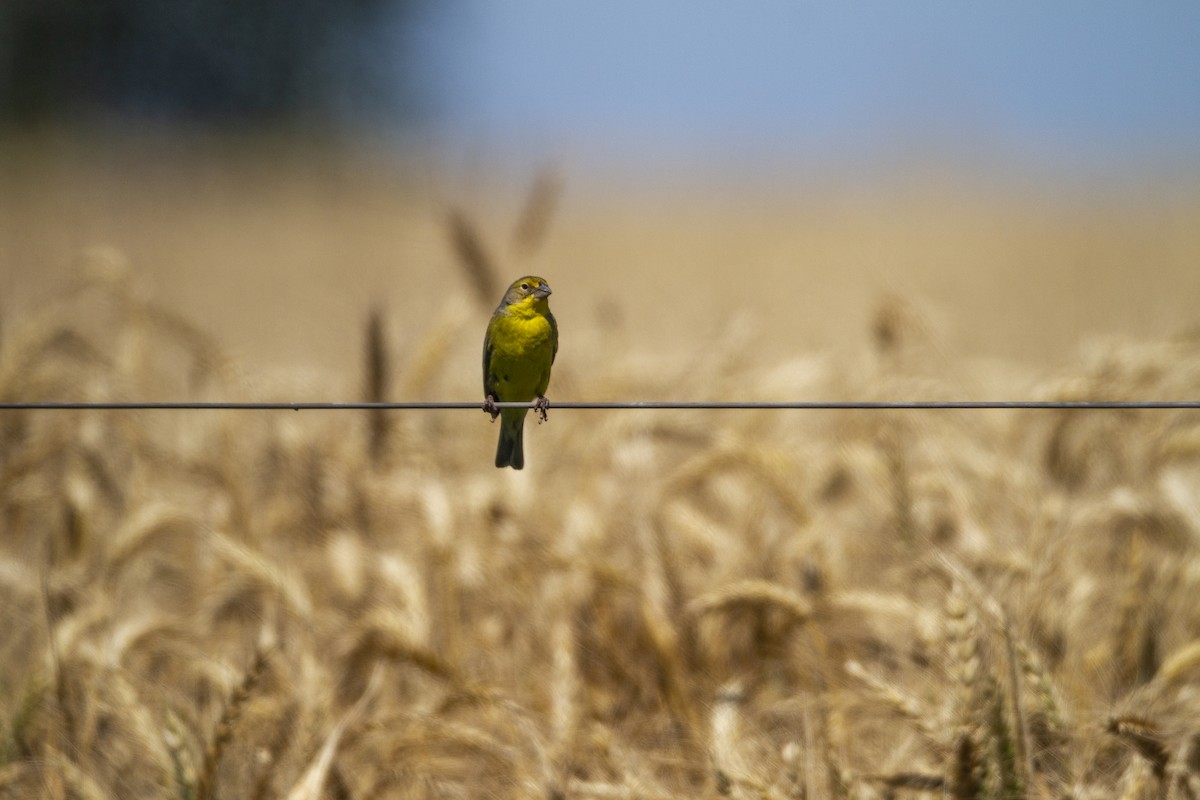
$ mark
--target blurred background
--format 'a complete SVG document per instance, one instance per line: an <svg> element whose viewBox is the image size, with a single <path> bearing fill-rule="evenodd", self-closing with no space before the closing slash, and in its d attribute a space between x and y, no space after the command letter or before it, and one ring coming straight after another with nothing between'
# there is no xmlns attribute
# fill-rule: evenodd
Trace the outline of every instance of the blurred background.
<svg viewBox="0 0 1200 800"><path fill-rule="evenodd" d="M336 4L309 0L7 0L0 8L0 324L56 291L83 259L119 261L152 293L255 362L284 370L342 371L360 344L362 321L374 304L389 310L401 337L432 325L472 295L461 261L464 237L504 280L530 270L549 277L566 339L592 325L683 354L696 347L698 326L711 332L739 320L756 330L773 356L861 344L896 296L951 347L975 358L1020 360L1042 371L1063 366L1096 337L1162 337L1195 327L1200 268L1200 7L1192 3L760 3L749 7L715 2L566 4L535 0L510 3L367 0Z"/></svg>
<svg viewBox="0 0 1200 800"><path fill-rule="evenodd" d="M0 0L0 401L483 401L479 358L486 322L507 283L527 272L547 277L561 333L550 401L1200 400L1200 2L1035 2L627 0ZM266 798L511 797L1060 797L1200 797L1200 413L1195 410L671 411L616 413L551 409L548 425L526 424L524 472L493 468L497 429L478 411L324 413L94 410L0 411L0 797Z"/></svg>

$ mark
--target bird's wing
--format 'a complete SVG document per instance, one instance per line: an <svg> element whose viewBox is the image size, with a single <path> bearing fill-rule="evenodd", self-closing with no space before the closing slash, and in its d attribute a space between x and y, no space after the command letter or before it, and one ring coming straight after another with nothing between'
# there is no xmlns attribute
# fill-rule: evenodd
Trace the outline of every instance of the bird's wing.
<svg viewBox="0 0 1200 800"><path fill-rule="evenodd" d="M554 315L548 312L547 316L552 332L553 349L552 351L551 364L553 364L558 350L558 327Z"/></svg>
<svg viewBox="0 0 1200 800"><path fill-rule="evenodd" d="M492 393L489 383L489 368L494 348L491 341L491 325L489 324L484 343L482 363L483 371L483 385L485 397Z"/></svg>

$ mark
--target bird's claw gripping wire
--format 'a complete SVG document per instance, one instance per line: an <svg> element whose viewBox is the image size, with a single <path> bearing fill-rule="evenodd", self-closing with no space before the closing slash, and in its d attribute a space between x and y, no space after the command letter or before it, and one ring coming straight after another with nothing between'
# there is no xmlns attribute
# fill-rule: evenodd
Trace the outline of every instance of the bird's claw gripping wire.
<svg viewBox="0 0 1200 800"><path fill-rule="evenodd" d="M543 396L539 396L533 403L533 408L539 416L538 422L540 423L548 420L547 412L550 404L547 398Z"/></svg>
<svg viewBox="0 0 1200 800"><path fill-rule="evenodd" d="M488 394L482 406L483 411L490 414L492 423L499 416L500 412L496 405L494 397Z"/></svg>

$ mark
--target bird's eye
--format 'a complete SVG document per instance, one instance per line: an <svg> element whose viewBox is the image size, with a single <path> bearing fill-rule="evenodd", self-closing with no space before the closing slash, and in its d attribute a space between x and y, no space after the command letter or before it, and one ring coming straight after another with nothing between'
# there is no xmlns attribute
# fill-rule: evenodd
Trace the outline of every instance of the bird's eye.
<svg viewBox="0 0 1200 800"><path fill-rule="evenodd" d="M522 283L519 287L523 290L528 290L529 288L529 284L527 283Z"/></svg>

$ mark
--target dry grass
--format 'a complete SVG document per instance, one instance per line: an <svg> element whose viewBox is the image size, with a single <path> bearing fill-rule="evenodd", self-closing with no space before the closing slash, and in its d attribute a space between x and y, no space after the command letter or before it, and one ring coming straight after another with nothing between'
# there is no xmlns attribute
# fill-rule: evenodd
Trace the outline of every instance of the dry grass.
<svg viewBox="0 0 1200 800"><path fill-rule="evenodd" d="M7 631L0 648L0 797L278 798L471 797L572 798L1197 797L1200 781L1200 419L1194 412L857 414L551 412L550 424L529 429L530 466L521 476L490 468L493 429L483 414L3 413L0 418L0 595ZM245 398L277 390L245 378L207 332L149 299L120 257L96 252L56 300L5 325L0 343L0 399ZM915 309L894 297L883 302L858 358L771 359L734 325L686 363L625 351L579 321L554 378L561 397L925 397L989 382L978 366L955 359ZM380 311L364 318L360 387L368 400L419 391L472 398L491 261L470 218L457 213L450 229L478 303L449 302L434 325L416 330ZM1184 336L1162 342L1112 345L1032 392L1042 398L1200 397L1200 338ZM559 188L550 176L538 183L517 226L515 251L526 254L541 240Z"/></svg>

